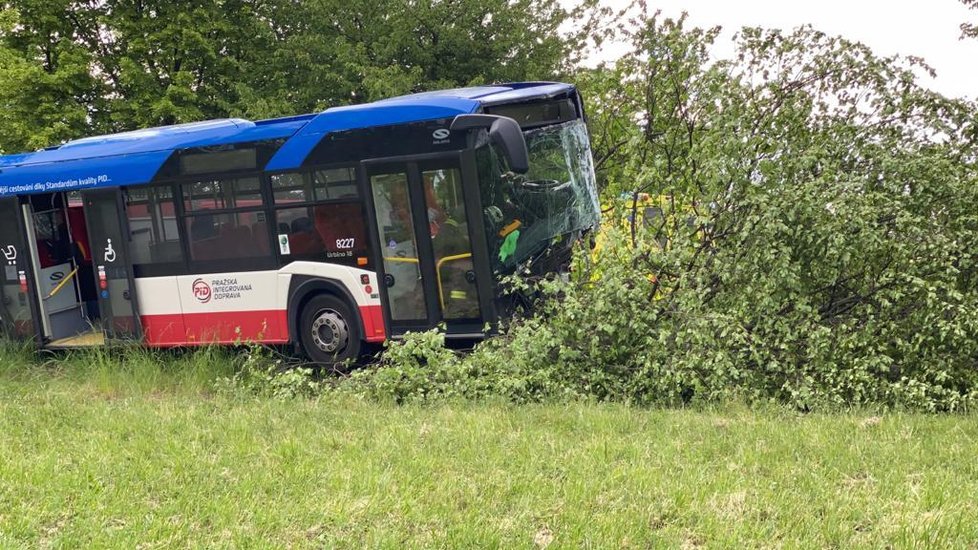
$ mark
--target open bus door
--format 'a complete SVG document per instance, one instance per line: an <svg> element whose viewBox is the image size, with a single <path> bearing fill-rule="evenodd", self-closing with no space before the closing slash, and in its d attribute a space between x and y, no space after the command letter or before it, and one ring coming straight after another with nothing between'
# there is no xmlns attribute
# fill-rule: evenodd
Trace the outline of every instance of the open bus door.
<svg viewBox="0 0 978 550"><path fill-rule="evenodd" d="M17 340L38 339L40 334L36 325L35 293L30 253L23 231L24 224L18 199L14 197L0 198L0 251L3 270L0 276L0 333L6 337Z"/></svg>
<svg viewBox="0 0 978 550"><path fill-rule="evenodd" d="M63 193L32 194L22 199L19 205L23 216L22 221L26 231L26 240L35 292L31 293L31 299L36 304L38 339L41 346L52 348L75 347L102 344L101 333L93 330L93 323L81 294L78 275L81 265L78 261L77 250L73 239Z"/></svg>
<svg viewBox="0 0 978 550"><path fill-rule="evenodd" d="M478 209L478 195L462 184L464 174L475 171L464 170L464 157L457 152L445 155L364 162L372 222L371 234L374 240L374 249L379 251L378 276L386 321L393 337L410 330L424 330L444 322L448 335L459 337L480 337L486 323L492 320L492 284L488 272L485 247L471 245L482 241L472 235L473 229L481 229L481 216Z"/></svg>
<svg viewBox="0 0 978 550"><path fill-rule="evenodd" d="M129 234L122 192L118 187L110 189L81 191L89 239L92 248L91 255L97 288L98 302L103 330L107 339L118 341L132 341L142 339L129 246Z"/></svg>

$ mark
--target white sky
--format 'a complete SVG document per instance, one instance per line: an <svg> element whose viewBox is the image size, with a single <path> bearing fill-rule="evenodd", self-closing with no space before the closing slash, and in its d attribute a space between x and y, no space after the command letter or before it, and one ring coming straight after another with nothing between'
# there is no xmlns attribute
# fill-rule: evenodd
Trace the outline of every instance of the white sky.
<svg viewBox="0 0 978 550"><path fill-rule="evenodd" d="M722 26L724 31L717 43L715 52L718 57L727 57L734 51L729 45L733 32L745 26L791 29L804 24L811 24L818 30L865 43L879 55L903 54L923 57L938 73L935 81L923 80L924 84L946 95L978 98L978 39L959 40L961 22L978 22L978 11L970 11L956 0L825 0L801 2L794 0L648 0L650 10L661 9L664 16L678 17L684 10L689 13L688 24L701 27ZM606 45L596 58L611 61L628 48L623 45ZM602 4L617 9L625 7L629 0L602 0Z"/></svg>

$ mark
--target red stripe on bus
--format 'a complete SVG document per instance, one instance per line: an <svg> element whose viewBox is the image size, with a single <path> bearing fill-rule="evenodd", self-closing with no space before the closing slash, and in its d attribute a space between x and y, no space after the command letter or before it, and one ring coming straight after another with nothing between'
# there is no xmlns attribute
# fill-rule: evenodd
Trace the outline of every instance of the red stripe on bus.
<svg viewBox="0 0 978 550"><path fill-rule="evenodd" d="M368 342L381 342L386 339L386 335L384 323L383 313L381 305L368 305L359 307L364 327L364 339Z"/></svg>
<svg viewBox="0 0 978 550"><path fill-rule="evenodd" d="M140 316L145 343L152 346L173 346L184 345L186 342L186 337L182 314L164 314L162 315L144 315Z"/></svg>
<svg viewBox="0 0 978 550"><path fill-rule="evenodd" d="M254 311L214 312L182 314L150 315L141 316L146 343L153 346L171 346L213 344L228 344L250 342L273 344L289 342L287 316L286 310L261 310Z"/></svg>
<svg viewBox="0 0 978 550"><path fill-rule="evenodd" d="M255 311L214 312L203 313L146 315L140 317L146 344L159 347L226 343L253 342L270 344L289 343L287 311L283 310L261 310ZM364 339L368 342L383 342L386 338L382 307L378 305L359 306L364 328Z"/></svg>

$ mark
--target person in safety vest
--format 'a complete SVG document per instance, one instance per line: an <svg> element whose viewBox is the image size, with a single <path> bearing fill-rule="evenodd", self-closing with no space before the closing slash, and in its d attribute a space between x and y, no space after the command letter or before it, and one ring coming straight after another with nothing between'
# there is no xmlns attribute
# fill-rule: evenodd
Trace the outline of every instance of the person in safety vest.
<svg viewBox="0 0 978 550"><path fill-rule="evenodd" d="M473 270L470 246L463 203L454 207L448 206L449 201L439 196L440 189L447 197L453 196L450 192L452 185L458 186L458 182L448 177L442 170L424 173L424 192L431 239L435 257L440 299L445 317L455 319L479 317L478 302L475 286L467 279L467 274Z"/></svg>

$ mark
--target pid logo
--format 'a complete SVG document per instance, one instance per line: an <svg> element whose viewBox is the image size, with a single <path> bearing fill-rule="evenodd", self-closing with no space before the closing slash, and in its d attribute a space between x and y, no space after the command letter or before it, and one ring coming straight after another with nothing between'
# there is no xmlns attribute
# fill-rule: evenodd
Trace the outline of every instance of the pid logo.
<svg viewBox="0 0 978 550"><path fill-rule="evenodd" d="M193 282L192 287L194 297L201 303L207 303L211 300L212 294L211 288L203 279L199 278Z"/></svg>

